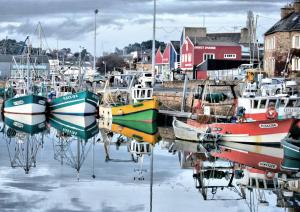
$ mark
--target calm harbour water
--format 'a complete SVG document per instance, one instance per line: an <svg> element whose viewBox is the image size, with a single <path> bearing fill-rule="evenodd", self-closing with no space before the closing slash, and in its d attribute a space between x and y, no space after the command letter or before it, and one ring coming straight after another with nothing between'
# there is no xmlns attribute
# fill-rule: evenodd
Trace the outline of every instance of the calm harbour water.
<svg viewBox="0 0 300 212"><path fill-rule="evenodd" d="M172 141L163 139L154 145L153 154L153 184L151 188L151 155L146 155L138 161L134 161L129 151L130 140L123 138L125 142L117 148L115 142L119 136L115 133L110 142L103 143L106 137L101 135L105 130L96 131L84 138L72 136L65 131L63 133L48 122L46 124L44 130L35 134L22 132L17 121L11 125L2 123L2 130L0 134L0 211L57 211L82 211L86 212L93 211L115 212L122 211L170 211L174 212L189 211L279 211L285 210L276 206L277 196L270 190L263 190L264 200L268 201L268 207L257 203L258 193L246 191L246 199L241 199L240 194L232 189L218 189L216 193L208 192L207 195L209 200L205 200L196 187L192 168L181 168L178 152L182 153L186 147L195 149L195 145L186 143L173 146L173 151L169 151ZM207 179L207 185L227 185L229 180L223 179ZM219 161L218 166L232 166L229 161ZM237 179L233 179L233 184L236 188ZM252 206L250 197L255 200Z"/></svg>

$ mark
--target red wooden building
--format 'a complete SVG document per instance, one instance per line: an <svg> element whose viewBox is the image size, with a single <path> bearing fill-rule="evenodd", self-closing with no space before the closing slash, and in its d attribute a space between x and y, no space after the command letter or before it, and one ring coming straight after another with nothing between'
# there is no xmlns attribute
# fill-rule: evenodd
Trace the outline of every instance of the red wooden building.
<svg viewBox="0 0 300 212"><path fill-rule="evenodd" d="M180 65L181 69L186 71L192 73L192 71L196 69L196 67L200 65L204 62L209 59L235 60L241 60L242 56L242 50L241 46L237 43L228 41L213 41L204 37L198 37L191 39L187 36L181 47L181 61Z"/></svg>

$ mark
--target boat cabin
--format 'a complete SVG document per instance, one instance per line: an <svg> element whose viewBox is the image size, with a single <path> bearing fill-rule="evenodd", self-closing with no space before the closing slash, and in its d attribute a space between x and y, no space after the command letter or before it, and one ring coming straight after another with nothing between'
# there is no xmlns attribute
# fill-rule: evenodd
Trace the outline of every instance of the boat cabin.
<svg viewBox="0 0 300 212"><path fill-rule="evenodd" d="M132 140L132 142L130 144L130 151L132 154L136 154L139 158L140 157L144 155L150 155L152 150L151 151L151 147L149 143L143 142L138 142L134 140Z"/></svg>
<svg viewBox="0 0 300 212"><path fill-rule="evenodd" d="M238 180L237 185L239 185L243 187L268 190L273 190L277 188L278 188L277 174L271 173L267 173L269 172L259 170L252 168L248 168L244 170L244 176L242 179Z"/></svg>
<svg viewBox="0 0 300 212"><path fill-rule="evenodd" d="M265 120L269 118L285 119L294 117L295 118L300 118L300 97L292 96L294 97L280 96L260 96L258 97L254 97L250 98L244 97L238 98L238 107L243 107L245 110L245 118L251 121L256 121ZM267 117L270 110L274 110L274 117Z"/></svg>
<svg viewBox="0 0 300 212"><path fill-rule="evenodd" d="M142 86L141 84L137 84L133 89L132 87L132 98L134 102L142 101L145 100L149 100L153 99L153 88L147 87Z"/></svg>

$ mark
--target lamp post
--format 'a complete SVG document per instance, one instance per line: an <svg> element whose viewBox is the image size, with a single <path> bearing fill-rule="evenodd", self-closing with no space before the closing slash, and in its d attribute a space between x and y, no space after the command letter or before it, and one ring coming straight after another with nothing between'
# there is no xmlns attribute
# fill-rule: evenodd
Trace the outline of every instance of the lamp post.
<svg viewBox="0 0 300 212"><path fill-rule="evenodd" d="M144 59L143 48L142 44L140 44L141 50L141 59L142 71L144 71Z"/></svg>

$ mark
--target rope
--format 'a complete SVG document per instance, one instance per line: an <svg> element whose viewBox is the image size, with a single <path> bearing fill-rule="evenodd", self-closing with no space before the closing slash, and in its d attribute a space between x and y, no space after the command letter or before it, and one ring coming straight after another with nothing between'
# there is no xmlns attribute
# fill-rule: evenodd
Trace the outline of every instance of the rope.
<svg viewBox="0 0 300 212"><path fill-rule="evenodd" d="M172 110L173 111L178 111L178 110L171 108L165 104L161 102L162 106L164 106L168 109Z"/></svg>

